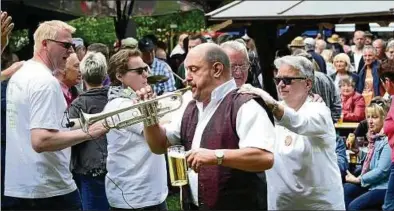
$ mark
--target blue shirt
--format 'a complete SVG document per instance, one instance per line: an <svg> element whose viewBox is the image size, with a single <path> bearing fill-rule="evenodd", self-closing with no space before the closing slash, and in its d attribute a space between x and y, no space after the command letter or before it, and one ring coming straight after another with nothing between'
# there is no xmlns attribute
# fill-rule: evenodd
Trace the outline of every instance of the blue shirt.
<svg viewBox="0 0 394 211"><path fill-rule="evenodd" d="M153 84L153 89L157 95L161 95L165 92L172 92L176 90L174 77L172 73L172 71L167 63L156 58L155 57L151 66L152 75L162 75L168 77L169 79L168 81L154 85Z"/></svg>

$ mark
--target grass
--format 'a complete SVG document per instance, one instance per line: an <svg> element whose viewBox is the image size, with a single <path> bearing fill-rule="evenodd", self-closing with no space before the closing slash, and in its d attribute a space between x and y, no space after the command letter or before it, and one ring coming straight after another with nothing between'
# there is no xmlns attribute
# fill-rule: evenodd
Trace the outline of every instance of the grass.
<svg viewBox="0 0 394 211"><path fill-rule="evenodd" d="M180 207L180 200L179 193L174 194L168 195L167 199L166 200L168 208L169 211L173 211L177 210L175 211L181 210Z"/></svg>

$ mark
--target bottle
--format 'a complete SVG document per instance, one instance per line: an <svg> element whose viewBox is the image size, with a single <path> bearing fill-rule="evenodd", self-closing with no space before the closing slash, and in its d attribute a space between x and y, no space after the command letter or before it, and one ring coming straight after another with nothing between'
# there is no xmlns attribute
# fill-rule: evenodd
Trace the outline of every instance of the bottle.
<svg viewBox="0 0 394 211"><path fill-rule="evenodd" d="M351 150L354 144L355 140L355 135L354 133L350 133L348 137L349 146L350 150ZM350 158L349 163L354 164L358 163L357 162L357 154L352 151L352 153L350 153L349 157L350 155Z"/></svg>

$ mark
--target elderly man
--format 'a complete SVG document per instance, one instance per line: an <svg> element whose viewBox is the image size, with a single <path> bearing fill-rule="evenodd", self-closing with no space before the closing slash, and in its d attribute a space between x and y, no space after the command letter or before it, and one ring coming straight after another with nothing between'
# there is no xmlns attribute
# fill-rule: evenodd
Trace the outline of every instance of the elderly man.
<svg viewBox="0 0 394 211"><path fill-rule="evenodd" d="M315 52L315 47L316 43L314 39L312 38L306 38L304 41L305 45L305 49L312 57L315 60L319 67L320 72L327 74L326 65L326 63L323 57L319 54Z"/></svg>
<svg viewBox="0 0 394 211"><path fill-rule="evenodd" d="M245 46L239 42L235 41L228 41L226 42L225 42L220 45L221 47L230 59L231 70L232 76L234 79L237 86L238 87L239 87L246 83L246 81L248 77L248 71L250 67L248 54L247 50Z"/></svg>
<svg viewBox="0 0 394 211"><path fill-rule="evenodd" d="M167 63L156 58L155 55L155 46L151 39L147 38L142 38L138 43L138 47L141 52L142 52L142 59L143 59L145 63L149 65L152 72L150 73L153 75L161 75L165 76L169 78L168 81L162 83L156 84L152 87L157 95L160 95L166 92L171 92L176 90L174 77L171 69Z"/></svg>
<svg viewBox="0 0 394 211"><path fill-rule="evenodd" d="M373 41L372 45L376 50L377 52L376 59L380 61L381 62L385 62L383 61L387 60L387 57L385 53L386 45L385 41L382 39L377 39Z"/></svg>
<svg viewBox="0 0 394 211"><path fill-rule="evenodd" d="M314 71L313 65L307 58L300 56L286 56L275 60L275 65L278 69L278 73L275 79L281 96L284 102L278 102L266 92L260 89L254 88L249 85L244 85L239 92L244 93L253 93L259 95L267 104L268 108L272 110L277 124L275 128L276 136L274 147L275 162L272 169L266 171L268 190L268 210L345 210L343 190L340 172L337 164L336 147L336 137L334 125L330 118L330 111L324 104L312 101L310 94L313 85Z"/></svg>
<svg viewBox="0 0 394 211"><path fill-rule="evenodd" d="M317 39L315 45L315 53L319 54L320 55L323 51L324 50L326 49L327 44L324 40L320 39Z"/></svg>
<svg viewBox="0 0 394 211"><path fill-rule="evenodd" d="M80 197L70 171L70 146L104 135L108 131L100 122L90 126L87 132L81 130L67 131L66 125L70 126L65 118L66 105L59 82L51 73L55 70L65 68L66 62L72 51L72 40L71 35L76 29L63 22L59 21L48 21L40 24L34 34L34 55L32 59L26 62L20 70L13 75L9 82L7 90L7 111L6 115L7 133L5 187L5 196L12 197L18 202L9 209L26 210L78 210L81 206Z"/></svg>
<svg viewBox="0 0 394 211"><path fill-rule="evenodd" d="M74 176L74 180L76 181L81 194L83 210L108 210L109 206L105 191L104 180L105 182L107 151L107 140L105 136L103 136L91 141L78 144L72 147L72 171ZM80 64L80 68L83 80L87 88L87 91L76 98L72 103L69 109L70 118L79 118L80 111L89 114L101 113L108 101L107 92L108 94L108 87L102 85L103 82L107 75L107 61L104 55L98 52L89 52L89 50Z"/></svg>
<svg viewBox="0 0 394 211"><path fill-rule="evenodd" d="M354 34L353 38L354 46L351 46L351 50L348 54L350 58L350 61L356 72L357 74L364 66L363 54L363 50L365 43L365 33L362 31L355 31Z"/></svg>
<svg viewBox="0 0 394 211"><path fill-rule="evenodd" d="M72 101L76 99L78 97L79 93L79 92L76 86L77 85L81 82L81 73L79 69L79 66L80 62L78 58L76 53L72 53L67 59L66 64L66 66L64 70L58 70L54 71L54 76L58 79L62 89L62 91L68 107L71 105Z"/></svg>
<svg viewBox="0 0 394 211"><path fill-rule="evenodd" d="M229 58L217 44L207 43L196 46L190 50L185 60L185 66L188 71L187 80L191 86L194 100L190 102L183 114L179 116L166 127L162 127L157 124L145 125L144 134L151 149L154 153L163 154L170 145L183 145L188 152L186 156L188 165L192 170L188 174L191 197L184 199L185 205L192 209L231 210L255 210L259 208L259 179L257 173L270 168L273 164L273 155L270 151L275 139L272 120L266 111L260 107L259 102L265 106L264 102L254 100L252 95L240 95L236 93L236 83L231 77ZM136 92L143 98L152 94L151 89L148 87Z"/></svg>

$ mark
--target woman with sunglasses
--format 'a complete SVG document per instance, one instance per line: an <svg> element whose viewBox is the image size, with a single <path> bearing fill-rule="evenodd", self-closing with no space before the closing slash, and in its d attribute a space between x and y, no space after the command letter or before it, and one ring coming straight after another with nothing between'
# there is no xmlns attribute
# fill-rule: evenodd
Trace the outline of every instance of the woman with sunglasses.
<svg viewBox="0 0 394 211"><path fill-rule="evenodd" d="M379 209L383 204L388 184L391 159L391 150L388 144L387 136L381 133L387 112L387 103L383 100L373 102L375 98L374 98L371 104L366 108L365 112L368 124L368 132L367 136L368 142L368 150L362 166L362 168L360 176L355 176L349 172L346 177L346 183L344 184L345 202L347 210Z"/></svg>
<svg viewBox="0 0 394 211"><path fill-rule="evenodd" d="M239 92L255 94L261 96L274 115L276 124L275 130L276 134L276 139L273 150L275 161L272 169L266 171L268 191L268 210L345 210L341 174L337 163L336 146L336 133L329 109L324 103L314 102L311 96L314 74L313 63L303 56L286 56L275 60L275 65L278 69L278 73L275 79L283 102L278 102L262 89L255 88L247 84L241 87Z"/></svg>
<svg viewBox="0 0 394 211"><path fill-rule="evenodd" d="M390 60L386 63L382 64L380 74L381 80L386 91L388 92L392 100L394 93L394 60ZM383 210L394 210L394 153L392 153L391 158L391 167L389 180L385 200L383 207ZM384 123L384 133L388 136L390 148L394 151L394 103L391 101L391 106L386 119Z"/></svg>

